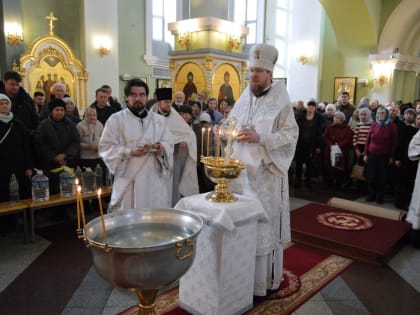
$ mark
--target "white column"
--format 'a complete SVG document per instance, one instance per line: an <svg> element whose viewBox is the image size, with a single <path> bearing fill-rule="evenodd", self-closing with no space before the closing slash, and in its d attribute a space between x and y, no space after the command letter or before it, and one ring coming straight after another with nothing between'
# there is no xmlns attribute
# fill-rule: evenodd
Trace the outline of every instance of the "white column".
<svg viewBox="0 0 420 315"><path fill-rule="evenodd" d="M95 99L95 90L104 84L111 85L115 95L119 91L118 36L118 3L114 0L83 0L83 26L85 33L85 65L87 69L89 77L88 84L88 104L92 103ZM111 42L109 54L101 57L94 47L94 40L95 36L108 36Z"/></svg>

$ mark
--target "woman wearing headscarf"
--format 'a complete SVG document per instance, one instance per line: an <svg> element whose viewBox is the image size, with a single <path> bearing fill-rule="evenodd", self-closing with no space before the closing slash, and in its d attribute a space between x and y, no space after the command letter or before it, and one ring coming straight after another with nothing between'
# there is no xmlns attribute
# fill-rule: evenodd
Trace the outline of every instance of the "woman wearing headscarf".
<svg viewBox="0 0 420 315"><path fill-rule="evenodd" d="M328 185L332 188L340 189L346 175L348 160L348 153L352 143L352 132L348 125L347 125L345 116L343 112L338 111L334 114L333 123L327 126L324 136L325 148L325 156L324 161L325 171L325 175ZM342 158L339 165L332 166L331 159L331 147L334 145L338 145L342 153Z"/></svg>
<svg viewBox="0 0 420 315"><path fill-rule="evenodd" d="M1 163L0 172L0 201L9 201L9 182L12 174L15 174L18 181L20 197L25 198L30 197L30 180L32 173L33 161L29 134L20 120L15 117L11 110L11 100L5 95L0 93L0 159Z"/></svg>
<svg viewBox="0 0 420 315"><path fill-rule="evenodd" d="M105 174L105 165L99 155L98 151L98 147L99 141L103 131L103 126L101 122L97 119L97 113L95 108L90 107L86 109L83 121L79 122L76 126L81 138L80 166L85 167L90 167L93 171L98 163L99 163L103 170L103 174Z"/></svg>
<svg viewBox="0 0 420 315"><path fill-rule="evenodd" d="M32 169L33 165L30 135L22 123L11 111L12 102L5 94L0 94L0 184L0 201L3 202L9 201L9 184L12 174L15 174L19 185L19 192L20 198L26 198L30 197L30 179L32 175ZM6 234L11 227L15 226L15 217L10 215L0 217L0 234Z"/></svg>
<svg viewBox="0 0 420 315"><path fill-rule="evenodd" d="M73 168L77 165L80 148L80 137L75 125L65 116L65 111L66 103L61 99L57 98L49 103L50 116L41 122L36 132L35 139L37 152L39 156L42 170L50 178L50 192L54 194L59 192L59 179L58 174L50 171L64 166Z"/></svg>
<svg viewBox="0 0 420 315"><path fill-rule="evenodd" d="M384 200L385 186L386 185L389 166L393 163L395 156L398 138L397 128L395 124L391 123L389 110L382 106L378 108L377 113L376 122L372 124L368 134L363 159L366 164L366 175L368 186L368 195L365 201L375 201L379 204L383 204Z"/></svg>

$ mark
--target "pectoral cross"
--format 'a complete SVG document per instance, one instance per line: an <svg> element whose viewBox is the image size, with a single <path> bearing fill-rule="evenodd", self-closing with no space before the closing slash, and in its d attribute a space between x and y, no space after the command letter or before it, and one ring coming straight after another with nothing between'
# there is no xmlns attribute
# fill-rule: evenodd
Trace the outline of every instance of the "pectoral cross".
<svg viewBox="0 0 420 315"><path fill-rule="evenodd" d="M45 17L45 19L49 20L49 26L50 30L49 31L49 35L52 36L54 35L53 30L54 27L53 22L58 20L58 18L56 18L53 14L53 12L50 12L50 15Z"/></svg>

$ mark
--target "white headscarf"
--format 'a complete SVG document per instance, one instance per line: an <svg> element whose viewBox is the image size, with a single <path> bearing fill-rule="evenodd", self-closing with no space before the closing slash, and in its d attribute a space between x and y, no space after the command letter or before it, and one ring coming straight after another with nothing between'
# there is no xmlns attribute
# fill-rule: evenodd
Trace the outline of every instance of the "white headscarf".
<svg viewBox="0 0 420 315"><path fill-rule="evenodd" d="M0 94L0 100L7 100L9 105L8 107L9 111L9 113L8 115L0 114L0 121L5 122L3 123L8 123L12 120L14 116L12 112L11 113L11 108L12 104L10 99L7 95L3 94Z"/></svg>

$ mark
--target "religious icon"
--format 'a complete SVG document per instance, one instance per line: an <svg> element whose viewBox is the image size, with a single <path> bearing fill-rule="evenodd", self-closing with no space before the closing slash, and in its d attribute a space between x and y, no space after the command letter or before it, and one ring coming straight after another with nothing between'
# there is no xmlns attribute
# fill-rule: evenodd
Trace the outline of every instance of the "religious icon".
<svg viewBox="0 0 420 315"><path fill-rule="evenodd" d="M227 70L224 74L224 82L220 87L219 89L218 100L219 105L220 103L223 99L226 99L227 100L229 104L234 104L235 101L233 95L233 91L232 87L229 82L230 78L230 74Z"/></svg>
<svg viewBox="0 0 420 315"><path fill-rule="evenodd" d="M186 105L189 101L197 100L197 95L199 91L206 90L206 81L204 73L201 69L196 63L192 62L187 62L180 68L175 77L174 83L175 87L174 86L175 91L183 91L185 95L185 101Z"/></svg>

